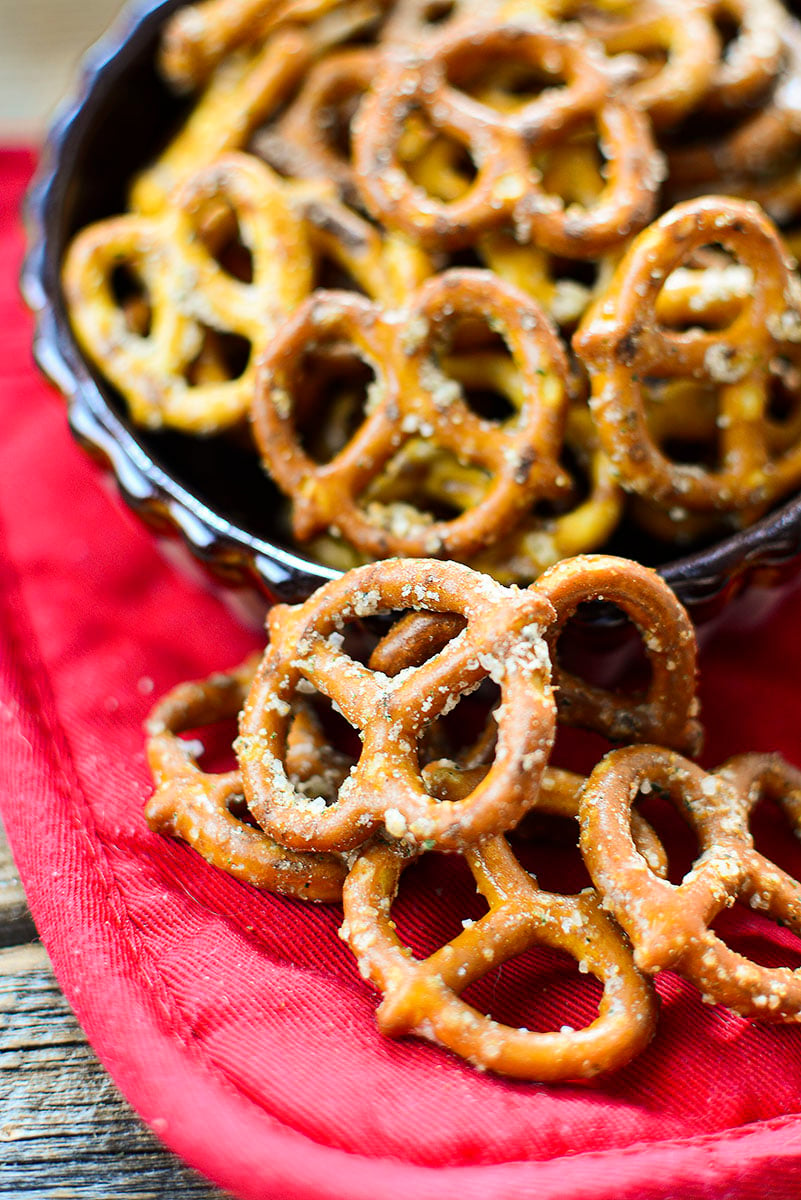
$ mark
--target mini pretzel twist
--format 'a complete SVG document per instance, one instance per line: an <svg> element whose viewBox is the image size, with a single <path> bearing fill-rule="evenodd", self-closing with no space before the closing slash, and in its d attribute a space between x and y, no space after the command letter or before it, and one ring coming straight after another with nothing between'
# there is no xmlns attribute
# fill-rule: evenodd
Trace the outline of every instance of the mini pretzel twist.
<svg viewBox="0 0 801 1200"><path fill-rule="evenodd" d="M338 901L345 872L343 861L335 855L291 852L282 847L260 829L236 816L244 800L239 770L216 774L204 772L197 764L197 748L178 734L238 716L252 682L259 656L254 656L233 672L218 674L202 681L179 685L164 697L152 711L147 722L147 757L157 788L144 809L150 829L186 840L207 862L242 881L267 891L323 902ZM295 728L296 750L292 764L301 780L320 770L326 752L318 745L309 757L309 734L300 739Z"/></svg>
<svg viewBox="0 0 801 1200"><path fill-rule="evenodd" d="M490 911L425 960L416 960L398 936L389 912L407 859L395 848L377 844L364 850L354 863L343 890L344 924L340 933L356 955L361 971L384 996L376 1014L380 1030L392 1037L412 1033L448 1047L473 1064L509 1076L546 1082L588 1077L624 1065L649 1042L655 1030L656 1006L652 989L633 966L629 949L613 922L606 917L592 888L570 897L543 892L531 875L522 868L503 837L495 837L464 853L468 865ZM601 981L604 989L598 1017L586 1029L541 1033L497 1023L460 998L462 990L487 972L538 944L564 950Z"/></svg>
<svg viewBox="0 0 801 1200"><path fill-rule="evenodd" d="M614 741L651 741L659 738L660 744L694 754L701 748L702 730L697 718L696 681L697 674L696 641L693 625L677 597L656 572L637 563L607 555L582 555L556 564L541 575L534 586L553 605L557 618L546 634L554 666L560 721L595 730ZM616 605L632 620L641 638L652 671L646 692L629 696L592 685L564 669L558 662L557 643L566 624L582 603L604 600Z"/></svg>
<svg viewBox="0 0 801 1200"><path fill-rule="evenodd" d="M627 560L605 555L582 555L555 565L543 573L529 589L545 597L554 610L554 620L543 630L550 652L560 722L595 731L613 741L648 742L658 738L661 744L692 755L699 751L703 736L696 697L697 649L693 625L674 593L655 571ZM632 621L641 638L652 673L646 689L629 694L592 685L566 670L558 661L558 643L565 626L581 603L607 601L621 609ZM447 643L460 627L455 618L408 614L392 628L373 653L370 664L386 672L396 668L397 659L418 662Z"/></svg>
<svg viewBox="0 0 801 1200"><path fill-rule="evenodd" d="M772 359L784 351L792 356L801 337L801 312L797 288L775 229L753 204L715 197L707 197L676 206L635 240L619 266L608 294L588 311L573 341L576 349L589 371L592 384L591 406L602 442L625 488L682 512L731 512L769 503L801 476L801 447L797 444L772 458L766 424ZM658 296L667 277L699 248L718 243L752 272L753 288L739 305L730 325L723 331L694 328L675 332L661 326L655 315ZM644 381L693 379L719 388L719 466L686 465L669 460L650 434L646 412Z"/></svg>
<svg viewBox="0 0 801 1200"><path fill-rule="evenodd" d="M281 327L259 366L252 414L254 434L267 469L283 491L293 498L293 532L302 541L334 525L349 543L374 558L390 555L444 555L464 559L510 528L537 497L553 495L565 478L558 464L569 389L569 365L553 328L532 300L487 272L463 269L448 271L424 283L402 312L388 311L354 294L318 292ZM302 448L295 425L296 394L307 346L345 344L375 372L364 417L353 437L330 461L319 465ZM520 380L521 409L505 422L493 422L470 411L459 385L438 365L453 325L465 317L488 323L503 335ZM419 437L481 471L484 484L474 502L455 518L439 521L406 504L400 516L394 504L381 504L379 482L395 456L413 438Z"/></svg>
<svg viewBox="0 0 801 1200"><path fill-rule="evenodd" d="M198 171L178 190L171 207L155 217L128 215L111 218L84 229L70 246L64 266L63 281L73 327L83 349L125 397L135 422L152 427L168 425L203 435L240 422L250 405L257 352L268 342L278 320L307 297L312 285L311 255L303 222L289 203L284 187L268 168L251 157L233 153ZM248 281L232 276L207 248L199 224L205 202L229 206L252 262L252 278ZM225 372L211 381L192 381L192 364L202 350L205 329L247 338L251 348L247 366L236 378ZM115 273L125 266L140 282L149 314L143 330L131 327L124 307L115 296Z"/></svg>
<svg viewBox="0 0 801 1200"><path fill-rule="evenodd" d="M652 213L660 169L650 137L647 119L623 99L608 96L610 81L594 44L577 34L546 25L466 23L459 20L427 45L425 54L403 53L388 57L354 124L354 157L358 181L366 207L382 222L438 247L455 248L471 243L476 236L513 221L521 238L568 257L591 258L623 240L646 223ZM606 186L591 209L567 208L543 192L532 157L596 118L608 159ZM399 150L409 118L423 116L433 130L460 145L474 162L476 175L465 193L449 201L436 200L411 180ZM486 57L519 61L567 83L508 111L480 101L449 81L453 77L470 76Z"/></svg>
<svg viewBox="0 0 801 1200"><path fill-rule="evenodd" d="M274 608L269 615L270 643L242 713L237 750L249 807L262 827L288 847L347 850L363 844L378 828L414 844L453 849L513 826L535 799L554 733L555 711L550 685L550 665L540 632L553 616L549 602L535 592L507 589L457 563L410 559L386 561L359 568L321 588L303 606ZM439 802L428 793L421 773L418 746L428 727L491 675L501 686L496 754L485 779L466 797L454 803ZM293 702L311 686L330 700L362 737L362 753L332 804L302 794L290 783L285 766L286 741ZM352 659L339 645L339 631L356 618L406 609L457 614L466 619L465 629L429 660L389 677Z"/></svg>
<svg viewBox="0 0 801 1200"><path fill-rule="evenodd" d="M801 933L801 885L755 850L748 828L748 815L762 787L793 793L787 809L797 817L801 794L801 774L774 756L743 756L708 774L679 755L657 747L629 747L612 752L592 772L581 801L581 845L587 867L605 903L631 939L638 967L649 972L671 967L698 985L706 1002L723 1004L742 1015L773 1021L801 1020L801 970L762 967L730 949L710 928L717 914L740 899ZM641 790L660 790L682 813L697 835L700 853L691 869L677 886L654 875L634 845L630 830L631 807Z"/></svg>

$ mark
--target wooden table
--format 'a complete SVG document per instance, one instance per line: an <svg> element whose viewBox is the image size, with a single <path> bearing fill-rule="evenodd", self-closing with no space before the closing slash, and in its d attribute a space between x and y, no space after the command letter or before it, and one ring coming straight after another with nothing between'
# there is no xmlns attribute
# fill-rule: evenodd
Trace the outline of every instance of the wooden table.
<svg viewBox="0 0 801 1200"><path fill-rule="evenodd" d="M166 1151L124 1101L91 1050L55 980L46 951L39 941L0 825L0 1196L60 1200L223 1200L224 1195Z"/></svg>

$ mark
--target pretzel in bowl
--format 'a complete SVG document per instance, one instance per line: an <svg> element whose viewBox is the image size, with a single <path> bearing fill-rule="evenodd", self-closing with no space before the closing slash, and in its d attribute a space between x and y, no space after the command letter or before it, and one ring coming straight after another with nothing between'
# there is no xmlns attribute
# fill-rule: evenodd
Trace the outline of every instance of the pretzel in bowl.
<svg viewBox="0 0 801 1200"><path fill-rule="evenodd" d="M630 936L638 966L649 973L671 967L698 986L705 1002L722 1004L745 1016L772 1021L801 1020L801 970L764 967L731 950L711 928L718 913L740 900L801 934L801 884L754 849L748 826L749 813L762 792L780 796L795 823L801 802L801 774L776 756L742 756L709 773L675 753L647 745L614 750L593 770L581 799L581 848L588 868L605 906ZM630 811L639 794L658 790L683 814L697 836L700 854L679 885L655 876L634 845L630 830Z"/></svg>
<svg viewBox="0 0 801 1200"><path fill-rule="evenodd" d="M230 153L186 180L168 209L158 216L121 215L98 223L81 232L70 246L63 270L63 283L75 332L82 347L126 399L134 421L151 428L166 425L204 435L240 423L250 407L256 358L280 319L307 297L313 282L311 252L304 223L289 202L285 185L263 164L250 156ZM226 268L219 248L208 242L202 219L206 204L229 211L241 239L247 269L237 274ZM194 367L209 331L242 339L248 347L243 361L221 359L219 375L210 381L195 378ZM144 324L132 325L117 288L123 270L145 307Z"/></svg>
<svg viewBox="0 0 801 1200"><path fill-rule="evenodd" d="M460 269L445 272L425 282L402 311L387 310L355 294L319 291L281 327L260 362L252 411L253 432L267 470L293 502L293 531L300 541L333 527L357 550L374 559L389 555L442 555L464 560L507 531L537 499L554 495L569 482L559 463L571 376L565 353L548 319L529 298L486 271ZM298 430L298 397L307 369L306 350L319 352L344 346L374 373L363 415L352 437L328 462L318 463L305 451ZM383 483L404 473L406 444L421 439L462 464L469 464L481 481L475 501L452 517L441 519L403 499L384 498ZM452 342L461 325L470 322L501 335L511 357L510 418L493 422L472 411L459 384L444 371L449 354L459 359ZM424 495L419 470L411 474L414 490Z"/></svg>
<svg viewBox="0 0 801 1200"><path fill-rule="evenodd" d="M430 41L423 55L408 51L388 56L354 123L354 157L358 183L366 208L380 221L425 243L451 250L470 243L480 234L513 223L521 239L573 258L594 258L643 226L652 214L661 171L646 119L637 108L609 93L610 79L596 45L578 33L547 24L466 22L459 20ZM596 120L607 158L607 183L595 204L586 211L543 193L534 157ZM411 118L458 145L472 162L475 176L465 194L447 202L431 197L411 179L399 150ZM551 86L535 98L522 100L514 94L514 78L504 87L505 74L518 63L522 70L542 72ZM502 95L515 101L510 111L503 97L500 108L470 93L492 87L488 64L500 63Z"/></svg>
<svg viewBox="0 0 801 1200"><path fill-rule="evenodd" d="M637 238L621 261L608 294L587 312L573 342L592 379L591 407L603 445L625 489L656 501L678 518L691 514L739 514L759 512L801 479L801 443L772 455L766 425L772 386L771 365L780 355L795 359L801 337L801 308L797 286L776 231L755 205L721 197L706 197L678 205ZM654 313L665 279L704 246L720 246L751 272L752 290L740 304L731 323L723 330L694 327L676 332L661 326ZM670 460L653 438L648 423L645 399L656 384L687 378L714 390L718 398L712 466Z"/></svg>
<svg viewBox="0 0 801 1200"><path fill-rule="evenodd" d="M185 840L209 863L240 880L267 891L314 901L329 902L338 900L345 875L344 862L336 855L291 852L278 844L247 818L239 770L211 774L202 770L197 761L198 745L178 736L238 716L252 682L258 659L257 655L232 672L219 673L201 681L178 685L156 705L147 719L147 758L157 787L146 805L145 814L150 829ZM300 714L291 731L287 766L298 786L332 770L336 775L338 765L314 728Z"/></svg>
<svg viewBox="0 0 801 1200"><path fill-rule="evenodd" d="M572 897L541 891L534 877L522 868L504 837L498 836L464 852L465 860L490 910L477 921L465 921L463 932L426 958L418 961L399 937L390 913L401 875L410 859L395 847L377 844L362 851L350 871L343 890L344 923L340 933L356 955L361 973L384 995L376 1014L380 1030L393 1037L413 1033L445 1046L478 1067L517 1078L550 1082L591 1076L623 1066L648 1044L656 1028L656 1000L650 986L633 965L629 948L614 923L604 913L592 888ZM563 950L578 961L580 971L597 976L604 989L597 1018L585 1028L535 1032L498 1023L461 998L464 989L496 967L536 945Z"/></svg>
<svg viewBox="0 0 801 1200"><path fill-rule="evenodd" d="M541 632L554 615L548 600L532 590L507 589L455 562L391 559L357 569L321 588L301 606L273 608L268 616L270 642L242 712L237 750L248 806L261 827L283 844L297 849L350 850L365 843L378 829L412 844L453 850L514 825L535 799L554 735L555 709L550 683L550 664ZM455 803L441 803L428 793L421 771L419 744L429 728L491 676L498 683L502 702L495 715L498 729L493 761L485 778L469 795ZM290 782L286 767L287 736L297 700L315 691L328 699L362 739L361 751L333 801L303 794ZM466 626L447 645L420 665L411 664L391 677L356 660L340 644L355 620L408 609L461 616Z"/></svg>

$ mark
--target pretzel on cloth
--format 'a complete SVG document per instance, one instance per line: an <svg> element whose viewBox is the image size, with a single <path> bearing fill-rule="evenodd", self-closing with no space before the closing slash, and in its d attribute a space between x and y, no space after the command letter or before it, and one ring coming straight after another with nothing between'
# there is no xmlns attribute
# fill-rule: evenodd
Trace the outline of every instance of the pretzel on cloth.
<svg viewBox="0 0 801 1200"><path fill-rule="evenodd" d="M558 463L569 389L569 367L562 347L550 323L530 298L485 271L455 268L425 282L403 310L387 310L359 296L341 292L318 292L281 326L259 364L252 413L253 429L264 463L279 487L293 499L293 533L302 541L332 526L360 551L376 558L388 555L445 555L464 559L510 528L537 497L554 495L568 482ZM319 465L305 451L298 436L294 410L306 349L345 344L375 374L363 418L354 435L332 460ZM369 494L411 438L420 437L484 474L484 485L477 502L453 518L440 520L407 504L383 503ZM454 325L468 319L500 333L511 353L522 407L506 421L492 421L472 412L458 383L439 367L439 358L450 351Z"/></svg>
<svg viewBox="0 0 801 1200"><path fill-rule="evenodd" d="M145 426L169 425L199 434L215 432L241 421L250 406L256 358L280 319L307 297L313 283L311 253L303 220L289 202L285 185L263 164L251 156L231 153L195 173L177 192L170 207L157 216L122 215L99 222L79 232L68 250L63 270L63 283L72 325L81 347L125 397L134 421ZM250 261L250 278L237 278L215 257L203 236L202 217L206 203L231 210ZM250 348L245 367L235 365L207 383L194 381L191 367L203 349L206 330L245 338ZM131 326L125 308L114 292L119 269L127 269L141 287L149 314L144 329Z"/></svg>
<svg viewBox="0 0 801 1200"><path fill-rule="evenodd" d="M430 40L423 52L406 51L388 55L353 124L354 161L363 201L375 218L426 243L448 250L471 243L476 236L514 221L520 240L531 241L549 250L577 258L594 258L644 225L652 214L661 168L651 140L647 118L625 100L609 94L610 78L596 45L577 33L547 24L458 22ZM606 185L596 203L585 211L544 193L531 158L596 119L608 161ZM466 193L449 202L437 200L413 182L404 166L400 148L410 117L425 121L435 133L459 144L474 163L475 177ZM487 85L487 62L499 61L506 72L513 63L541 71L555 83L565 79L565 88L549 87L540 97L519 103L511 112L485 103L465 91L478 76L482 87Z"/></svg>
<svg viewBox="0 0 801 1200"><path fill-rule="evenodd" d="M666 968L674 969L698 986L705 1002L722 1004L745 1016L774 1021L801 1020L801 970L763 967L730 949L710 928L717 915L740 899L801 934L801 884L755 850L748 826L749 813L762 790L790 797L785 806L796 822L801 802L801 774L776 756L742 756L709 773L678 755L653 745L613 750L593 771L581 797L581 845L585 862L605 905L630 937L638 967L650 973ZM698 837L699 855L679 885L655 876L635 847L630 832L630 809L640 793L658 790L681 812Z"/></svg>
<svg viewBox="0 0 801 1200"><path fill-rule="evenodd" d="M656 1003L653 990L633 965L629 948L614 923L603 912L592 888L575 897L542 892L533 876L521 867L504 837L498 835L463 853L489 911L477 921L465 921L463 932L422 961L400 940L391 917L391 904L397 892L401 872L410 860L399 848L378 844L365 848L354 862L343 889L344 922L340 934L357 957L360 971L384 995L376 1014L380 1031L393 1037L413 1033L445 1046L478 1067L518 1078L547 1082L588 1077L623 1066L648 1044L656 1028ZM498 1023L461 998L463 990L498 966L538 944L565 951L578 961L580 971L594 974L604 986L598 1017L585 1029L535 1032Z"/></svg>
<svg viewBox="0 0 801 1200"><path fill-rule="evenodd" d="M655 500L680 518L687 513L736 512L768 504L801 478L801 444L792 445L779 455L772 456L765 418L771 395L771 364L778 355L797 356L801 335L801 308L797 286L776 230L755 205L721 197L706 197L678 205L636 238L620 264L608 294L588 310L574 338L574 347L592 377L591 406L602 444L615 467L624 488ZM658 296L666 278L705 245L720 245L750 270L754 285L725 330L694 328L676 331L661 327L655 315ZM719 389L718 435L720 466L671 462L655 442L648 427L644 381L698 380Z"/></svg>
<svg viewBox="0 0 801 1200"><path fill-rule="evenodd" d="M550 665L541 632L553 617L549 602L536 592L508 589L456 562L392 559L356 569L317 590L302 606L273 608L268 616L270 642L242 713L237 749L248 806L260 825L281 843L296 848L349 850L362 844L379 828L410 843L452 850L515 825L535 797L554 734L555 709L550 686ZM500 686L497 745L491 766L484 781L459 803L440 803L426 791L417 746L428 728L491 675ZM295 697L316 690L326 696L362 738L362 752L332 803L300 793L288 779L285 762L287 736ZM341 646L341 632L356 619L408 609L455 614L465 619L465 628L436 655L391 677L352 659Z"/></svg>
<svg viewBox="0 0 801 1200"><path fill-rule="evenodd" d="M546 597L555 614L542 632L549 647L559 722L592 730L613 741L651 742L657 739L664 745L693 755L699 751L703 736L696 695L697 647L693 625L674 593L654 570L629 560L607 555L580 555L552 566L528 589ZM650 668L650 677L644 689L626 692L589 684L559 664L558 645L561 632L581 604L604 600L618 607L631 620L640 637ZM383 671L395 670L399 661L419 662L445 645L462 628L457 619L412 612L395 624L372 653L370 665Z"/></svg>
<svg viewBox="0 0 801 1200"><path fill-rule="evenodd" d="M244 800L239 770L215 774L202 771L197 762L198 747L178 735L237 716L249 691L259 658L254 655L235 670L176 687L156 704L146 723L148 760L157 788L144 809L150 829L185 840L211 864L242 881L267 891L323 902L338 901L346 871L342 860L333 854L296 853L282 847L260 829L240 816ZM296 719L291 732L288 765L299 784L331 769L330 756L313 727Z"/></svg>

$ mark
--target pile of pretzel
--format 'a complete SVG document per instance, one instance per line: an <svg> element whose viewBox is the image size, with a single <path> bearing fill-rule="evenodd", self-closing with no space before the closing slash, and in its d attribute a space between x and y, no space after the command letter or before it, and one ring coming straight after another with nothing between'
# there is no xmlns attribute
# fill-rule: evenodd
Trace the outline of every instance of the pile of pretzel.
<svg viewBox="0 0 801 1200"><path fill-rule="evenodd" d="M245 431L287 502L287 534L314 556L342 569L391 555L455 558L507 582L528 582L564 556L607 546L620 529L634 526L669 546L697 543L753 521L801 482L801 292L794 262L801 198L801 24L776 0L290 0L206 0L177 11L164 29L159 64L171 87L193 97L188 117L157 159L132 181L129 211L80 231L65 257L64 288L75 333L83 349L142 425L202 435Z"/></svg>
<svg viewBox="0 0 801 1200"><path fill-rule="evenodd" d="M651 976L667 968L693 981L707 1003L724 1005L749 1018L791 1022L801 1020L801 970L763 967L730 949L712 927L719 913L738 902L801 932L801 885L755 850L748 822L762 799L779 804L794 831L801 830L801 774L776 755L742 754L709 773L693 762L702 740L695 695L696 645L692 625L674 595L654 571L618 558L593 554L557 563L527 590L506 586L461 564L429 559L392 559L359 567L319 589L304 604L269 611L267 650L231 673L180 686L160 701L148 719L148 757L157 787L145 810L151 828L185 840L209 862L258 888L298 898L343 904L342 936L356 956L361 974L381 992L378 1026L389 1035L415 1034L440 1043L482 1069L540 1082L580 1078L621 1067L646 1046L656 1030L657 1002ZM584 1029L559 1023L552 1032L513 1027L479 1011L462 993L507 961L539 946L564 951L604 988L598 1014ZM488 910L429 956L416 958L392 921L392 906L404 868L429 855L442 867L444 854L463 857ZM612 692L572 674L560 660L560 637L580 603L600 600L620 608L640 636L648 669L640 685ZM581 849L593 886L573 896L544 891L518 858L533 818L577 819ZM695 862L678 882L670 882L667 849L641 809L657 793L673 805L698 840ZM615 744L586 779L552 764L557 725L589 729ZM201 766L204 731L239 714L234 769L218 773Z"/></svg>

